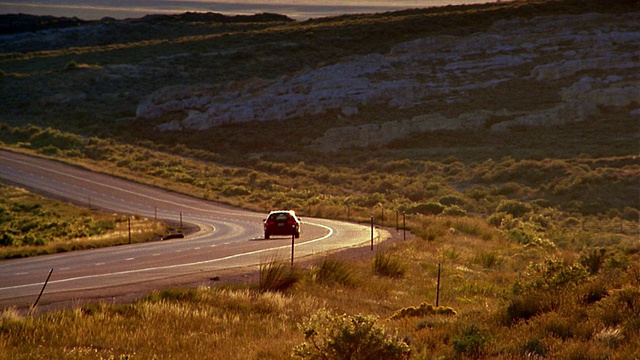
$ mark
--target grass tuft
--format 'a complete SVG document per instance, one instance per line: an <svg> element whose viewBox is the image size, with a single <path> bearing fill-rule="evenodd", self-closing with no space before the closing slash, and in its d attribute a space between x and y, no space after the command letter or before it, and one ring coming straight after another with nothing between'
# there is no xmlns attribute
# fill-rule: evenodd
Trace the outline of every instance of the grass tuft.
<svg viewBox="0 0 640 360"><path fill-rule="evenodd" d="M282 261L272 260L268 262L260 264L260 271L259 288L260 292L284 292L296 284L300 280L302 275L301 272Z"/></svg>
<svg viewBox="0 0 640 360"><path fill-rule="evenodd" d="M315 280L321 283L330 284L334 283L346 286L351 286L355 284L355 279L353 271L351 267L346 261L330 257L326 257L322 261L315 271Z"/></svg>
<svg viewBox="0 0 640 360"><path fill-rule="evenodd" d="M378 251L373 261L373 270L376 275L394 278L400 278L404 276L407 269L407 265L400 260L392 256L390 253L382 251Z"/></svg>

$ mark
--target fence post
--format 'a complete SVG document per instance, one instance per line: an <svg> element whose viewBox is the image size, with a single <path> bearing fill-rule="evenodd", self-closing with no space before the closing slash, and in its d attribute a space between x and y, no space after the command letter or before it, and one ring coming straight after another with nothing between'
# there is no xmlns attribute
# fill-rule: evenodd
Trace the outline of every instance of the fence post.
<svg viewBox="0 0 640 360"><path fill-rule="evenodd" d="M405 212L403 212L403 240L406 240L406 219Z"/></svg>
<svg viewBox="0 0 640 360"><path fill-rule="evenodd" d="M293 267L294 263L294 249L295 239L295 235L292 235L291 238L291 267Z"/></svg>
<svg viewBox="0 0 640 360"><path fill-rule="evenodd" d="M440 306L439 305L440 286L441 278L441 265L439 262L438 267L437 283L436 300L436 307Z"/></svg>
<svg viewBox="0 0 640 360"><path fill-rule="evenodd" d="M371 215L371 249L373 252L374 248L374 217L375 216Z"/></svg>

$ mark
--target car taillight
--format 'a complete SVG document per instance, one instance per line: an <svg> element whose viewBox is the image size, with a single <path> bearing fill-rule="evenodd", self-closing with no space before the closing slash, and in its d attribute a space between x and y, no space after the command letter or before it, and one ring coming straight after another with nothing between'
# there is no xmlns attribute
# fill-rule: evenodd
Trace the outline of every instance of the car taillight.
<svg viewBox="0 0 640 360"><path fill-rule="evenodd" d="M296 225L297 223L294 219L290 218L287 220L287 224L290 225Z"/></svg>

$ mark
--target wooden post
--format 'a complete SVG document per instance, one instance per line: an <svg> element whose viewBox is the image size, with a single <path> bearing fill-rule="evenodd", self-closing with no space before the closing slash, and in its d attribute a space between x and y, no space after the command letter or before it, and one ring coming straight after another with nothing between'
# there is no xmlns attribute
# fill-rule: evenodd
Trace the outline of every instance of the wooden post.
<svg viewBox="0 0 640 360"><path fill-rule="evenodd" d="M375 216L371 215L371 249L373 252L374 248L374 217Z"/></svg>
<svg viewBox="0 0 640 360"><path fill-rule="evenodd" d="M128 239L130 245L132 243L131 232L131 217L128 217Z"/></svg>
<svg viewBox="0 0 640 360"><path fill-rule="evenodd" d="M438 267L437 283L436 300L436 307L440 306L439 305L440 286L441 278L441 265L439 262Z"/></svg>
<svg viewBox="0 0 640 360"><path fill-rule="evenodd" d="M403 212L403 240L406 240L406 221L405 212Z"/></svg>
<svg viewBox="0 0 640 360"><path fill-rule="evenodd" d="M294 261L294 249L295 239L295 235L292 235L291 238L291 266L293 269Z"/></svg>
<svg viewBox="0 0 640 360"><path fill-rule="evenodd" d="M47 285L53 271L53 268L51 268L47 278L43 286L39 295L33 305L31 309L32 311L36 307L45 289L46 285Z"/></svg>

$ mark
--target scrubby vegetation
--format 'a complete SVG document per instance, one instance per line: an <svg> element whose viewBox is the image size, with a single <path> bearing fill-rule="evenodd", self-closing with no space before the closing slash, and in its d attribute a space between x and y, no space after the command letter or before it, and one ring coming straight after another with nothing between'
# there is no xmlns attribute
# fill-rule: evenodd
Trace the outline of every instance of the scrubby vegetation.
<svg viewBox="0 0 640 360"><path fill-rule="evenodd" d="M147 219L136 217L128 218L123 215L105 213L42 197L16 187L0 184L0 259L22 257L117 245L129 243L129 225L131 225L131 242L139 242L151 240L167 232L166 225Z"/></svg>

